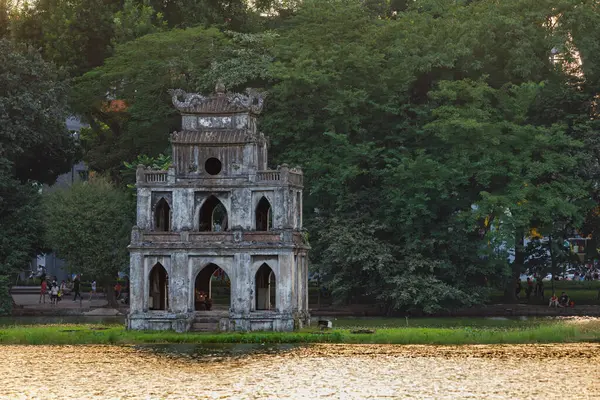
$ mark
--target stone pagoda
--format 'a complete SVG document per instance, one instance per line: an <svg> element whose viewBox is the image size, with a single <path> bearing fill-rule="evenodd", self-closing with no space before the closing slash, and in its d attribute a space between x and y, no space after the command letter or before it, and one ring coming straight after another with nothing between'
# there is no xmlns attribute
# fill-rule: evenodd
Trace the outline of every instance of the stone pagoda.
<svg viewBox="0 0 600 400"><path fill-rule="evenodd" d="M308 295L308 247L302 229L302 204L303 174L299 168L290 168L284 164L274 170L267 169L267 139L257 128L257 117L263 109L263 94L250 89L244 94L226 93L222 85L218 83L215 94L208 96L176 90L170 91L173 103L182 115L182 130L171 134L173 164L168 170L152 170L139 165L136 176L137 196L137 225L133 228L130 247L130 311L127 324L130 329L177 330L218 330L245 331L262 330L289 331L309 324Z"/></svg>

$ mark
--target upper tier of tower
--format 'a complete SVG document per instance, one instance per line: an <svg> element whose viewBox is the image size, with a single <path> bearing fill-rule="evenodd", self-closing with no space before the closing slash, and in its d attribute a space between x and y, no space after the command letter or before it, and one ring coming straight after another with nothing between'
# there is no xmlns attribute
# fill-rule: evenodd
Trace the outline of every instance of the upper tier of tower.
<svg viewBox="0 0 600 400"><path fill-rule="evenodd" d="M171 133L171 142L173 146L173 161L176 175L181 178L218 178L238 177L242 175L252 175L267 168L267 141L263 134L257 131L256 117L263 110L264 94L252 89L247 89L245 94L227 93L222 84L217 84L215 93L207 96L196 93L187 93L180 89L170 91L174 106L180 111L182 118L182 130Z"/></svg>

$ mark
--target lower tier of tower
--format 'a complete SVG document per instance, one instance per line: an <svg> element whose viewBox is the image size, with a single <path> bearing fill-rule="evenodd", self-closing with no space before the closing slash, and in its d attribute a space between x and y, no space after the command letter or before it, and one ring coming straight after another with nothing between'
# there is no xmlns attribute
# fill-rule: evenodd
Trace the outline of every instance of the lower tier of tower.
<svg viewBox="0 0 600 400"><path fill-rule="evenodd" d="M304 327L309 323L308 296L308 261L306 249L299 248L231 249L226 250L208 249L130 249L130 312L127 325L131 329L188 331L193 330L246 331L268 330L277 331L288 331Z"/></svg>

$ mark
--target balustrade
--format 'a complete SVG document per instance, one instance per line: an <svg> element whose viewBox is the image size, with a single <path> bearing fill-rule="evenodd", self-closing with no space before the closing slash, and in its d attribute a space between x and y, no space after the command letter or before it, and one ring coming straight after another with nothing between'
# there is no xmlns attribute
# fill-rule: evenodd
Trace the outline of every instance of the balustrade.
<svg viewBox="0 0 600 400"><path fill-rule="evenodd" d="M281 180L281 176L279 171L258 171L257 174L257 180L260 181L279 181Z"/></svg>
<svg viewBox="0 0 600 400"><path fill-rule="evenodd" d="M167 181L168 171L152 171L146 170L145 172L144 170L145 182L148 183L166 183Z"/></svg>

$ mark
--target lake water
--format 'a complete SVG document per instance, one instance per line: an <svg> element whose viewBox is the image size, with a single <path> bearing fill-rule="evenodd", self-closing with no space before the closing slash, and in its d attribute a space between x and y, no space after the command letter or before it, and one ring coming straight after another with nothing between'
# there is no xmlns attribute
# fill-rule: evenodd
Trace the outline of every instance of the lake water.
<svg viewBox="0 0 600 400"><path fill-rule="evenodd" d="M600 344L536 345L424 346L364 345L320 345L305 346L216 345L212 346L174 345L126 347L110 346L0 346L0 398L7 399L347 399L592 399L600 398Z"/></svg>

